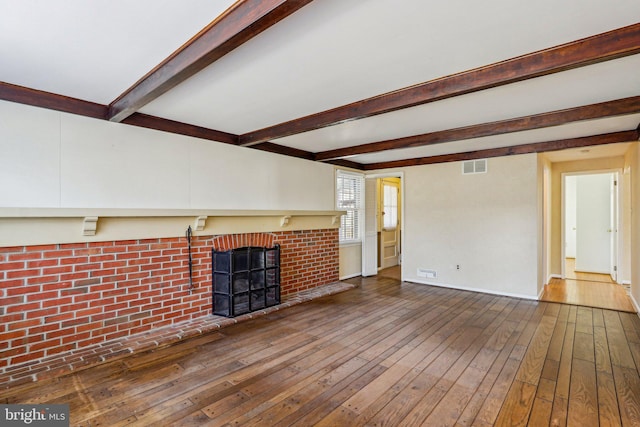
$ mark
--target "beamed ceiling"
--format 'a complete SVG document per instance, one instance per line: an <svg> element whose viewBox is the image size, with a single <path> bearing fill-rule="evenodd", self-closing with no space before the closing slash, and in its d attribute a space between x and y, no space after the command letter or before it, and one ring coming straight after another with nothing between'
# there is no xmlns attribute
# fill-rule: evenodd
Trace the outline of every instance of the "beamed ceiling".
<svg viewBox="0 0 640 427"><path fill-rule="evenodd" d="M111 0L105 3L83 0L0 0L0 99L101 119L365 170L530 153L603 146L594 152L615 154L617 145L639 140L640 95L640 0L543 0L520 2L509 0L468 1L382 0L217 0Z"/></svg>

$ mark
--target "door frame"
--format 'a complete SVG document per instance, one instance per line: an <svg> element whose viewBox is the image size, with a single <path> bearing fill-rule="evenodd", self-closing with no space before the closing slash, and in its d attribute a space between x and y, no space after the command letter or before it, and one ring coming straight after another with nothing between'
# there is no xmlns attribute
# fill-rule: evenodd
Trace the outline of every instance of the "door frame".
<svg viewBox="0 0 640 427"><path fill-rule="evenodd" d="M615 223L617 227L614 240L614 247L611 248L612 254L615 253L615 261L617 266L616 283L620 283L620 272L623 271L621 267L623 246L623 240L620 236L622 199L621 201L622 187L623 183L621 179L623 170L618 169L602 169L561 173L561 261L561 278L566 280L566 268L565 264L566 250L566 242L567 238L566 233L565 219L566 213L566 176L572 176L606 174L613 174L617 182L617 192L615 212Z"/></svg>
<svg viewBox="0 0 640 427"><path fill-rule="evenodd" d="M367 180L376 180L380 178L389 178L391 177L400 179L400 227L400 254L404 259L404 244L405 222L405 180L403 171L390 171L392 172L365 174L365 188ZM371 253L365 250L368 243L364 241L369 238L364 232L362 238L362 269L364 274L365 269L366 257L375 257L375 265L377 266L378 255L377 232L375 236L376 240L375 244L376 248L375 252ZM377 205L378 199L375 204L365 204L365 209L375 209L375 211L376 230L379 219L377 216ZM401 262L400 264L401 272L401 281L405 277L404 270L405 263ZM366 230L366 224L363 224L363 230ZM365 219L368 215L365 211Z"/></svg>
<svg viewBox="0 0 640 427"><path fill-rule="evenodd" d="M380 263L378 269L384 269L385 261L385 255L384 250L385 242L384 238L386 233L393 232L395 239L395 251L396 265L401 265L401 245L400 232L402 228L401 220L401 216L397 216L397 223L395 228L391 231L385 230L384 225L385 216L384 195L384 190L385 186L394 185L397 189L397 197L396 202L398 211L401 215L401 202L402 196L400 186L400 182L398 179L397 186L395 181L389 181L389 179L396 179L394 178L378 178L377 202L378 208L378 231L380 234L378 244L378 255Z"/></svg>

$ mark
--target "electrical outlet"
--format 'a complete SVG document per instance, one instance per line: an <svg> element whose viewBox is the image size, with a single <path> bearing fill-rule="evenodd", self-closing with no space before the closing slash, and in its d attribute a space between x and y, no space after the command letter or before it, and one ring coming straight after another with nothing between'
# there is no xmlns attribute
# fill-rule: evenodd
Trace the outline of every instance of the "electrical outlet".
<svg viewBox="0 0 640 427"><path fill-rule="evenodd" d="M460 270L460 266L458 263L456 266L456 270Z"/></svg>

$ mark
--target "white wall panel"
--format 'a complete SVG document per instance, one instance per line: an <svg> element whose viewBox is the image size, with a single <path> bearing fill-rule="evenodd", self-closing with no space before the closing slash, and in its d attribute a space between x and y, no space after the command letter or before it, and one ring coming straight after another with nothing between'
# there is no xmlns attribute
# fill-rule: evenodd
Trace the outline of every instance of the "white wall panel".
<svg viewBox="0 0 640 427"><path fill-rule="evenodd" d="M537 222L537 161L536 154L489 159L488 172L483 174L462 175L460 162L407 168L405 178L405 226L407 231L403 248L403 268L405 280L535 298L537 294L538 227ZM437 278L419 277L417 269L436 270Z"/></svg>
<svg viewBox="0 0 640 427"><path fill-rule="evenodd" d="M241 148L223 144L193 140L191 147L192 208L238 209L295 209L300 210L335 209L334 192L335 184L333 166L263 152L247 148Z"/></svg>
<svg viewBox="0 0 640 427"><path fill-rule="evenodd" d="M189 207L189 139L175 135L67 114L61 116L62 124L62 174L61 179L62 205L66 207L115 207L174 208Z"/></svg>
<svg viewBox="0 0 640 427"><path fill-rule="evenodd" d="M59 181L60 169L60 134L59 113L48 110L0 101L0 207L57 207L60 203L60 185Z"/></svg>
<svg viewBox="0 0 640 427"><path fill-rule="evenodd" d="M57 112L0 101L0 207L121 208L188 209L333 210L335 182L333 166L230 145Z"/></svg>

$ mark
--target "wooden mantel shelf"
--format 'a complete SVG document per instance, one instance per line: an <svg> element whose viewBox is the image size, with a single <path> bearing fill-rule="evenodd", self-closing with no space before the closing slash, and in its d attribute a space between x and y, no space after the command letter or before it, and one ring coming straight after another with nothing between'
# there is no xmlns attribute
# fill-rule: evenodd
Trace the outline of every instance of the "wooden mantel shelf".
<svg viewBox="0 0 640 427"><path fill-rule="evenodd" d="M184 236L187 228L191 226L194 235L214 235L239 233L338 228L344 211L324 210L221 210L199 209L139 209L97 208L22 208L6 207L0 209L0 247L44 244L174 237Z"/></svg>

